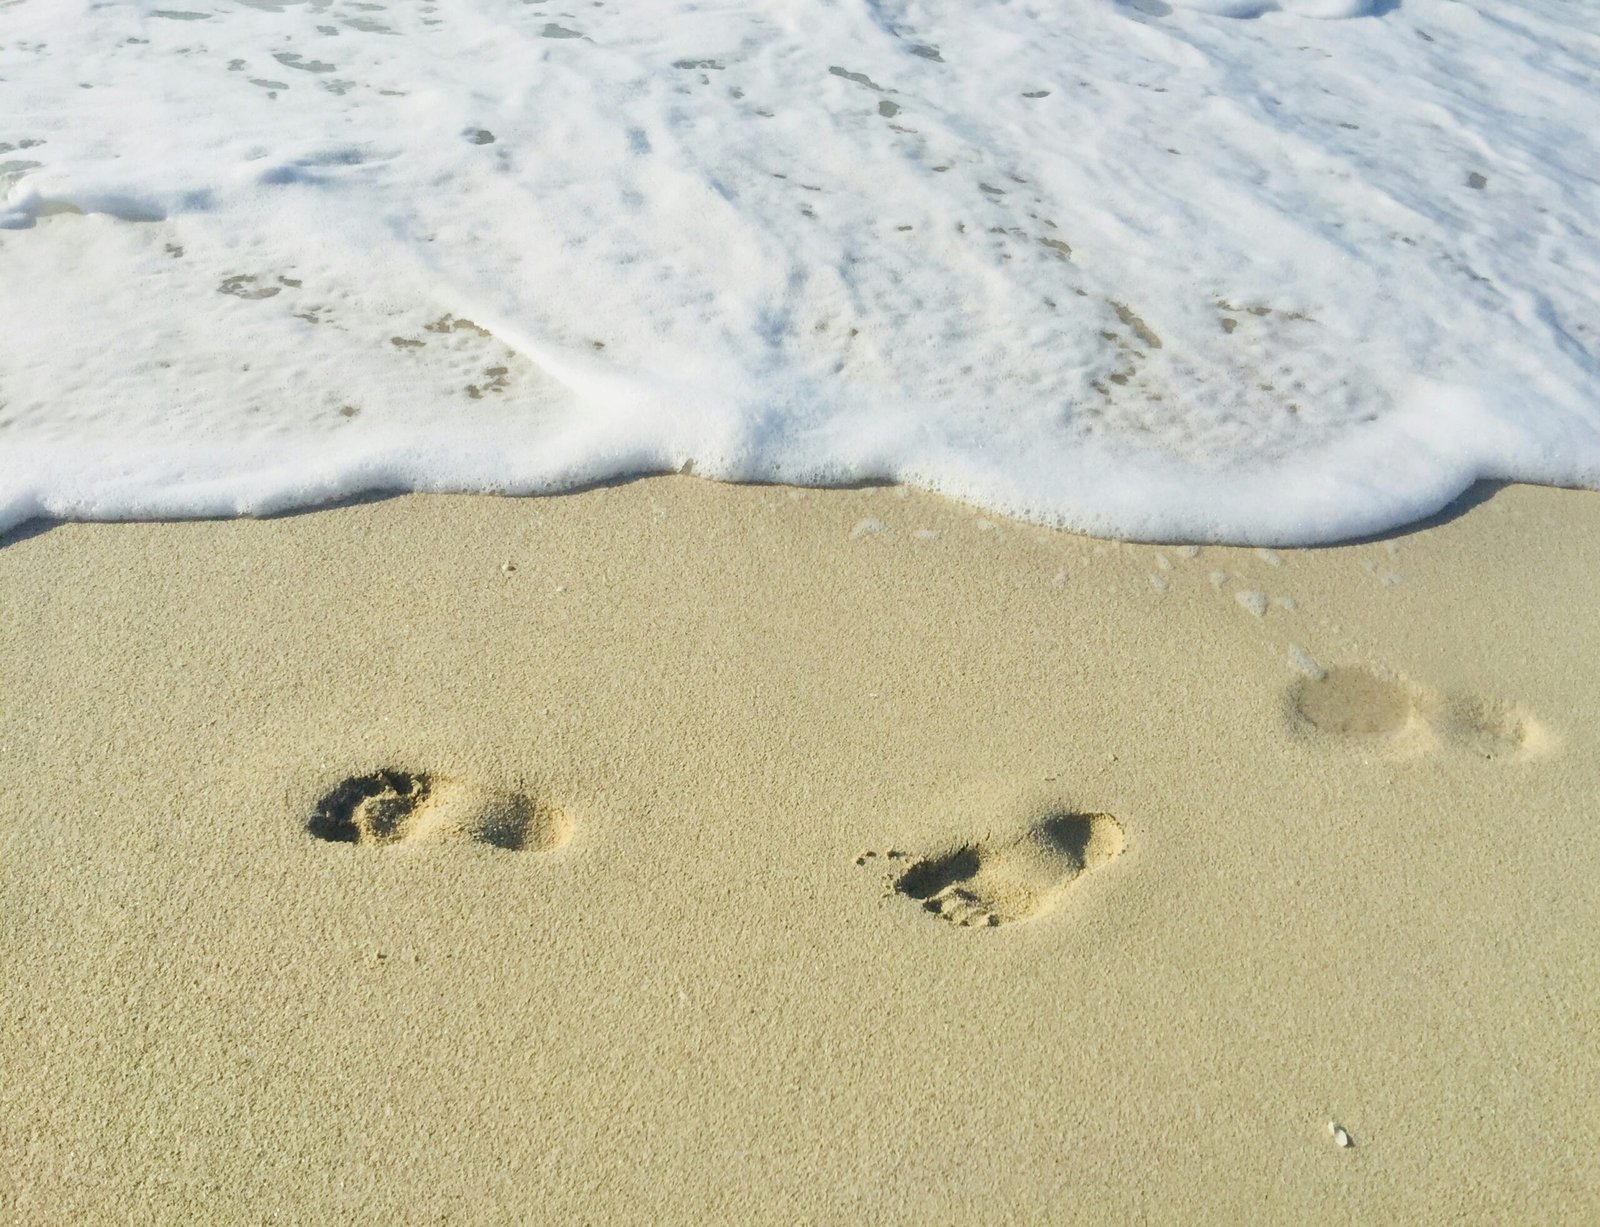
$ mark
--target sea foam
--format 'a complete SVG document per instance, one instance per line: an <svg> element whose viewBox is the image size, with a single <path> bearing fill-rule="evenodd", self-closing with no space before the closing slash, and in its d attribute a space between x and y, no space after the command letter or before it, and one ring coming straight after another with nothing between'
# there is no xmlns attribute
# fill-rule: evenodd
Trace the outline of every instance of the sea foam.
<svg viewBox="0 0 1600 1227"><path fill-rule="evenodd" d="M813 484L891 478L1042 523L1132 537L1295 545L1377 531L1433 513L1480 477L1600 487L1600 90L1600 9L1548 0L925 0L751 0L747 3L356 3L351 0L10 0L0 18L0 529L35 515L88 518L264 514L378 489L540 492L646 471Z"/></svg>

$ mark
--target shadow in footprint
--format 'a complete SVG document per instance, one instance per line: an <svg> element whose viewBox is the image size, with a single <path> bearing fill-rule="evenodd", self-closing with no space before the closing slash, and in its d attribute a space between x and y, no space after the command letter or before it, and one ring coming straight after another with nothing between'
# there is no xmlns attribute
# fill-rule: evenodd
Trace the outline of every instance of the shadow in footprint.
<svg viewBox="0 0 1600 1227"><path fill-rule="evenodd" d="M347 777L321 798L305 826L309 834L323 841L384 846L469 841L507 850L550 852L564 844L570 835L570 821L564 812L516 791L386 767L370 774Z"/></svg>
<svg viewBox="0 0 1600 1227"><path fill-rule="evenodd" d="M1076 878L1118 856L1125 846L1120 826L1109 813L1052 815L1011 839L967 844L915 861L891 881L893 891L920 902L923 908L940 919L965 927L994 927L1030 918L1053 908Z"/></svg>
<svg viewBox="0 0 1600 1227"><path fill-rule="evenodd" d="M950 888L976 875L981 867L981 858L976 847L966 846L944 856L918 862L909 868L894 886L899 893L918 900L929 900Z"/></svg>
<svg viewBox="0 0 1600 1227"><path fill-rule="evenodd" d="M308 832L316 838L332 842L381 844L396 842L403 837L409 819L430 791L427 777L391 770L381 770L370 775L346 778L320 801L307 825Z"/></svg>

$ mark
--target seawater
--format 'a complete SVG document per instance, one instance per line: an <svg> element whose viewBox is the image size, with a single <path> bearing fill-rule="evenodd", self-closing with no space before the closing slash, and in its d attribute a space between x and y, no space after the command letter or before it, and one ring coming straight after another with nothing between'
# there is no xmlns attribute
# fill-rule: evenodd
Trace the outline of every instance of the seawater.
<svg viewBox="0 0 1600 1227"><path fill-rule="evenodd" d="M90 518L263 514L373 489L543 492L633 473L685 469L720 479L825 483L891 478L1041 523L1127 537L1294 544L1378 531L1431 513L1483 476L1600 487L1600 7L1549 0L756 0L747 3L277 0L0 0L0 528L37 515Z"/></svg>

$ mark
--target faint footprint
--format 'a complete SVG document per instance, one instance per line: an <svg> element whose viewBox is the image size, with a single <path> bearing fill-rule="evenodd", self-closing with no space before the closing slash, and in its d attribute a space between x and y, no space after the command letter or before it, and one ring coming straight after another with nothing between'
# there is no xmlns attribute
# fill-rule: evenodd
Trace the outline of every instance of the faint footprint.
<svg viewBox="0 0 1600 1227"><path fill-rule="evenodd" d="M1338 667L1324 671L1297 683L1290 698L1295 712L1303 723L1322 733L1343 737L1393 738L1406 732L1419 718L1427 697L1418 689L1399 679L1386 678L1358 667Z"/></svg>
<svg viewBox="0 0 1600 1227"><path fill-rule="evenodd" d="M307 823L307 831L316 838L330 842L385 845L474 841L505 849L550 852L562 846L570 836L570 821L564 812L519 792L426 774L387 768L369 774L346 778L320 799Z"/></svg>
<svg viewBox="0 0 1600 1227"><path fill-rule="evenodd" d="M919 901L925 910L942 920L964 927L992 927L1027 919L1054 908L1075 878L1117 857L1125 846L1120 825L1110 814L1053 815L1008 840L964 844L930 856L914 859L903 869L885 876L886 889ZM867 852L856 859L860 865L876 859L878 854ZM886 860L907 859L905 853L892 851L884 854Z"/></svg>
<svg viewBox="0 0 1600 1227"><path fill-rule="evenodd" d="M1445 700L1438 718L1440 731L1456 747L1488 759L1507 757L1526 758L1542 756L1555 748L1555 738L1548 728L1520 705L1483 699L1473 696L1455 696Z"/></svg>
<svg viewBox="0 0 1600 1227"><path fill-rule="evenodd" d="M1353 744L1386 744L1398 749L1421 750L1439 742L1486 758L1531 757L1553 747L1553 738L1543 724L1521 706L1466 695L1442 696L1415 682L1351 665L1322 670L1318 667L1291 687L1288 698L1292 719L1300 730Z"/></svg>

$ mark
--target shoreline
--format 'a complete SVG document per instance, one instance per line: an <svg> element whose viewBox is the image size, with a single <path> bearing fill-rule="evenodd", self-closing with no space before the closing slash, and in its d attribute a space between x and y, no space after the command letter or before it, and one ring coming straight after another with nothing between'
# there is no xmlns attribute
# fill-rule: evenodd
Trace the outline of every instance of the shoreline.
<svg viewBox="0 0 1600 1227"><path fill-rule="evenodd" d="M583 479L546 489L434 489L400 485L375 487L298 502L275 497L255 506L241 507L219 498L197 504L174 493L145 500L130 509L67 516L39 510L20 519L0 520L0 548L68 524L177 524L283 520L407 498L487 499L526 502L567 499L634 485L682 478L739 488L793 491L821 496L870 490L904 490L1016 528L1114 544L1143 546L1299 550L1331 549L1398 539L1451 521L1508 487L1521 486L1576 493L1600 493L1584 485L1484 477L1475 478L1432 511L1376 529L1350 532L1327 539L1277 537L1259 540L1243 535L1221 539L1092 529L1015 516L1004 510L889 478L865 478L834 483L796 485L777 479L757 477L726 478L699 473L691 461L678 469L648 469L621 475ZM1336 516L1341 522L1371 518L1344 513ZM24 500L13 495L12 503L38 505L37 496Z"/></svg>
<svg viewBox="0 0 1600 1227"><path fill-rule="evenodd" d="M11 1221L314 1219L833 1221L967 1214L984 1221L1215 1218L1577 1218L1600 1207L1600 1165L1592 1155L1600 966L1593 939L1600 669L1594 662L1600 496L1517 484L1493 488L1446 520L1347 545L1288 550L1130 545L1020 524L900 487L800 490L662 477L531 499L411 494L262 520L56 525L8 535L0 552L0 956L5 962L0 1208Z"/></svg>

